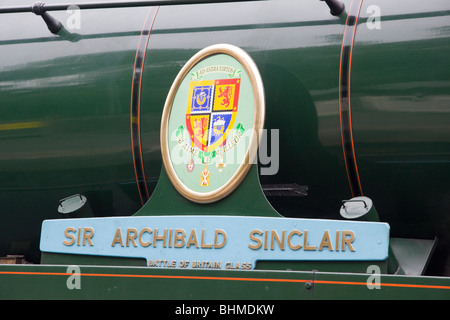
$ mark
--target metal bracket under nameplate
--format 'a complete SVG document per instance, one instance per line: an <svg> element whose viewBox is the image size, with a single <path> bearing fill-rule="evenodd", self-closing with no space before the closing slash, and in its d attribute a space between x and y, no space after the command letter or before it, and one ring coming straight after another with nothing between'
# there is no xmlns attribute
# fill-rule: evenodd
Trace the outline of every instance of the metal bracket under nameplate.
<svg viewBox="0 0 450 320"><path fill-rule="evenodd" d="M253 269L258 260L309 261L381 261L387 259L389 244L389 225L385 223L310 219L229 216L143 216L141 217L120 217L48 220L43 222L41 236L40 248L42 252L134 258L145 258L149 267L194 269Z"/></svg>

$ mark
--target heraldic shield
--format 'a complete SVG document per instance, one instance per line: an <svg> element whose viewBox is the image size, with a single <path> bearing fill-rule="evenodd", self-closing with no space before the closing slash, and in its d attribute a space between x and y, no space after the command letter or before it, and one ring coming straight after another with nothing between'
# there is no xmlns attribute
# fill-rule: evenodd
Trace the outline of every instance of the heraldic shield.
<svg viewBox="0 0 450 320"><path fill-rule="evenodd" d="M223 79L219 80L190 81L186 115L186 127L190 134L191 144L196 146L201 150L205 152L209 152L214 150L218 147L223 146L234 124L238 107L240 83L240 79Z"/></svg>

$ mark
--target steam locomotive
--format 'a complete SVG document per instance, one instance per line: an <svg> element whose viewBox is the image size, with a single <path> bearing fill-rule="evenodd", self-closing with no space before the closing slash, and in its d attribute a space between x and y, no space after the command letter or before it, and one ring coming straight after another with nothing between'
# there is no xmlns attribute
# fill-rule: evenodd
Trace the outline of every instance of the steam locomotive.
<svg viewBox="0 0 450 320"><path fill-rule="evenodd" d="M39 264L42 221L64 218L64 200L76 195L88 202L92 217L132 216L147 202L157 185L162 167L160 137L161 115L170 88L181 67L199 50L218 43L227 43L242 48L251 56L258 68L264 85L266 112L264 127L269 147L264 157L259 157L258 174L262 190L271 206L281 215L288 218L343 219L338 213L343 200L364 196L371 198L381 220L389 224L394 237L432 240L437 243L424 274L432 276L450 276L450 72L450 2L443 0L420 1L416 0L345 0L342 7L331 1L266 0L262 1L159 1L158 5L143 5L133 1L99 3L95 0L58 6L57 0L39 4L6 0L0 7L0 93L0 256L23 255L29 263Z"/></svg>

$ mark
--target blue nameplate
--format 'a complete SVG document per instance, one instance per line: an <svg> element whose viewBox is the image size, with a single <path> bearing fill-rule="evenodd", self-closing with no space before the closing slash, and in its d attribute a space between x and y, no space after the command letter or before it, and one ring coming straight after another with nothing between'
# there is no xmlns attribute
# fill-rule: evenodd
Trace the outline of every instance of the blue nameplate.
<svg viewBox="0 0 450 320"><path fill-rule="evenodd" d="M387 259L389 243L389 225L385 223L329 220L230 216L154 216L150 217L120 217L50 220L43 221L40 246L42 252L118 257L146 258L148 267L166 268L231 269L253 269L258 260L311 261L379 261Z"/></svg>

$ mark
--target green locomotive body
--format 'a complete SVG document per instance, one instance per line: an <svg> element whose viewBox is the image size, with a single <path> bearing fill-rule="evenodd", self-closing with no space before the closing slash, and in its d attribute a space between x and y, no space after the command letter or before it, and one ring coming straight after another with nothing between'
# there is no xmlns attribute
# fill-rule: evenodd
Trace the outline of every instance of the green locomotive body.
<svg viewBox="0 0 450 320"><path fill-rule="evenodd" d="M264 196L256 198L285 218L344 220L339 213L343 200L368 196L373 202L380 221L390 225L390 238L414 239L416 245L396 252L398 260L403 254L415 256L421 275L433 286L442 285L448 289L437 289L441 297L448 298L450 267L450 76L450 2L439 0L426 1L344 0L345 10L339 15L332 15L324 1L296 1L282 0L193 3L178 1L138 7L125 2L113 7L82 8L99 1L87 1L63 10L49 10L47 14L63 24L53 35L39 15L14 9L31 4L7 0L0 9L0 93L0 256L24 255L25 259L44 272L64 273L65 268L43 264L94 264L142 266L142 262L105 257L90 263L88 257L68 258L42 254L39 248L43 220L65 219L64 201L78 194L89 209L84 215L96 218L134 216L149 205L165 172L161 154L160 132L164 106L174 79L191 57L204 48L223 43L241 48L252 58L261 75L265 98L264 144L270 145L259 154L259 163L250 170L253 185L261 189ZM137 269L144 282L166 280L169 287L177 287L176 276L185 277L186 290L166 298L189 296L206 299L206 294L195 290L195 278L207 282L208 270ZM269 262L258 265L266 280L281 276L273 270L298 270L296 280L275 283L288 286L306 282L312 270L328 270L326 262L310 261L300 265L287 261ZM236 271L235 286L247 288L243 292L260 292L261 282L248 280L247 275L254 271ZM361 267L334 263L331 272L361 272ZM184 209L194 211L200 206L174 200L177 215ZM222 210L207 206L198 210L199 216L209 211L222 215ZM21 266L2 266L5 278L10 270L26 270ZM287 298L276 287L268 297ZM358 298L360 286L353 286L348 296ZM119 271L105 267L97 273L112 274ZM130 266L121 282L132 281ZM385 262L384 273L396 275ZM48 0L44 8L60 3ZM222 273L216 271L211 277L222 278ZM415 251L426 245L426 253ZM156 204L164 212L162 200ZM238 291L231 283L230 291Z"/></svg>

